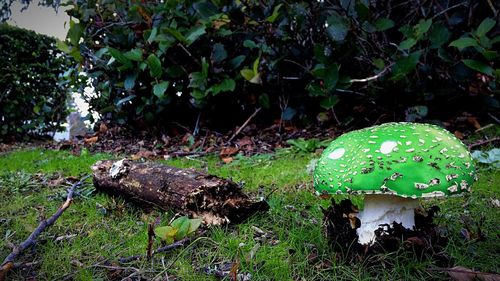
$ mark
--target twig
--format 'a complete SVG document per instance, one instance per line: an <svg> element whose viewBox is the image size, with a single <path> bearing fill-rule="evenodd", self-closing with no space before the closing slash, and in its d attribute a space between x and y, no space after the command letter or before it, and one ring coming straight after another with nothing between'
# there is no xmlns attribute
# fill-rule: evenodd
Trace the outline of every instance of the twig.
<svg viewBox="0 0 500 281"><path fill-rule="evenodd" d="M488 113L488 117L489 116L495 121L499 124L500 124L500 120L492 114L490 113Z"/></svg>
<svg viewBox="0 0 500 281"><path fill-rule="evenodd" d="M191 241L192 237L187 237L185 238L177 241L173 243L163 247L161 247L153 251L152 250L151 256L154 256L155 254L165 252L181 247L186 243L190 241ZM143 258L143 255L135 255L133 256L126 257L122 258L120 258L117 260L121 263L128 263Z"/></svg>
<svg viewBox="0 0 500 281"><path fill-rule="evenodd" d="M187 55L188 53L188 56L192 58L194 62L198 64L198 65L202 65L201 64L189 51L183 44L179 43L177 44Z"/></svg>
<svg viewBox="0 0 500 281"><path fill-rule="evenodd" d="M92 38L99 33L105 29L107 29L113 26L121 26L133 24L134 24L138 23L134 21L128 21L126 22L113 22L104 26L101 27L94 32L91 36L91 38Z"/></svg>
<svg viewBox="0 0 500 281"><path fill-rule="evenodd" d="M15 267L14 261L17 257L20 254L26 249L34 245L39 235L48 227L54 224L54 223L71 204L73 200L73 196L75 188L79 186L87 179L92 175L87 175L78 182L72 185L68 190L68 194L66 200L53 215L49 218L45 220L41 221L37 228L30 234L30 236L11 252L5 259L1 265L0 270L0 281L5 281L7 274L11 269Z"/></svg>
<svg viewBox="0 0 500 281"><path fill-rule="evenodd" d="M379 78L385 74L394 64L395 63L392 63L387 66L381 71L375 75L370 77L359 79L352 79L348 81L351 83L358 83L358 82L362 83L367 82L378 79Z"/></svg>
<svg viewBox="0 0 500 281"><path fill-rule="evenodd" d="M463 5L467 4L467 2L464 2L457 4L447 8L438 13L431 18L434 19L445 13L449 12L448 11Z"/></svg>
<svg viewBox="0 0 500 281"><path fill-rule="evenodd" d="M148 260L151 259L152 255L152 245L153 247L155 233L154 232L154 224L153 222L148 224L148 237L147 252L146 257L147 255Z"/></svg>
<svg viewBox="0 0 500 281"><path fill-rule="evenodd" d="M493 142L495 142L500 141L500 137L495 137L490 139L484 140L482 140L468 145L469 150L474 147L479 146Z"/></svg>
<svg viewBox="0 0 500 281"><path fill-rule="evenodd" d="M493 13L495 17L497 16L497 12L492 2L490 1L492 0L487 0L489 6Z"/></svg>
<svg viewBox="0 0 500 281"><path fill-rule="evenodd" d="M237 131L232 135L228 141L229 142L230 142L241 132L243 128L245 128L248 124L256 115L261 109L261 106L254 111L254 112L243 124L243 125L239 127Z"/></svg>

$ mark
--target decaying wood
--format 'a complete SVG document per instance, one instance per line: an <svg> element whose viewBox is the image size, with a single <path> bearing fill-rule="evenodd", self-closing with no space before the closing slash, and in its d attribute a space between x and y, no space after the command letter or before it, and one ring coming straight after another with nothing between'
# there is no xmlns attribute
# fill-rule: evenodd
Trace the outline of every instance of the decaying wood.
<svg viewBox="0 0 500 281"><path fill-rule="evenodd" d="M22 253L26 249L34 245L39 235L48 227L54 224L54 223L71 204L73 200L73 196L75 188L81 185L90 175L83 177L79 182L74 184L68 189L68 193L67 197L65 201L53 215L49 218L40 222L36 229L32 232L28 238L19 245L19 247L14 248L12 252L7 256L1 265L0 270L0 281L5 280L8 272L15 267L14 262L18 255Z"/></svg>
<svg viewBox="0 0 500 281"><path fill-rule="evenodd" d="M92 168L94 174L93 181L97 190L119 195L137 202L167 210L172 209L202 219L206 224L215 225L240 222L257 211L269 209L265 201L257 199L252 199L242 192L241 187L234 182L196 171L192 169L181 169L154 163L138 163L124 159L119 161L106 160L97 162Z"/></svg>

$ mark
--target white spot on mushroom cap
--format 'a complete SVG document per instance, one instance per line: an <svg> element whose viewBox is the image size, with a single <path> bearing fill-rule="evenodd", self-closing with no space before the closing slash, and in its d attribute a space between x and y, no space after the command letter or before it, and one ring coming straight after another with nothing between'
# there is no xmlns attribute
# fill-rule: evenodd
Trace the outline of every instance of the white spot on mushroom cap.
<svg viewBox="0 0 500 281"><path fill-rule="evenodd" d="M393 151L394 148L398 145L396 141L386 141L382 143L380 148L380 152L384 154L387 154Z"/></svg>
<svg viewBox="0 0 500 281"><path fill-rule="evenodd" d="M328 155L328 158L334 160L341 158L344 154L345 153L345 149L343 148L337 148Z"/></svg>

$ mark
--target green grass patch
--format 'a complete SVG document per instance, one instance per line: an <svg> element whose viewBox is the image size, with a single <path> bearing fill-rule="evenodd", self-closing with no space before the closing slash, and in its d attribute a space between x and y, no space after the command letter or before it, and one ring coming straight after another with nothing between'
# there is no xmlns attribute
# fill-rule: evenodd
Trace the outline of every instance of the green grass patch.
<svg viewBox="0 0 500 281"><path fill-rule="evenodd" d="M390 261L391 266L367 268L364 263L346 265L336 261L335 254L328 245L322 226L322 214L319 206L327 207L329 202L314 196L311 177L306 170L306 165L318 155L281 150L274 154L258 155L248 158L238 156L229 164L223 164L218 157L180 158L161 162L183 168L192 167L245 184L243 189L255 196L267 196L271 209L266 213L257 215L238 225L210 228L205 236L196 240L186 247L155 256L152 261L136 261L126 265L117 264L117 258L145 253L147 241L147 224L159 218L165 225L174 213L153 210L145 211L121 199L102 194L75 197L74 203L59 219L56 223L42 234L36 247L27 251L19 258L20 262L37 262L31 270L12 270L10 277L16 281L34 275L40 280L59 280L64 278L78 280L117 280L133 274L134 276L170 278L176 277L180 280L218 280L213 275L214 270L224 269L237 262L239 274L251 275L251 280L392 280L448 280L446 274L428 269L436 267L431 260L417 261L411 256L401 253L392 253L378 258ZM0 156L0 236L0 260L11 251L9 245L20 243L35 229L41 217L48 217L60 206L65 194L65 185L51 186L48 182L59 174L79 177L90 172L90 166L97 160L116 157L104 154L74 156L67 152L35 149L16 151ZM473 186L473 193L463 197L426 201L425 205L436 204L442 209L437 222L447 227L450 242L445 251L454 258L454 264L485 272L499 272L500 248L500 208L494 206L493 199L499 199L500 173L494 170L480 172L479 181ZM486 241L474 240L481 219L480 230L486 234ZM462 228L470 224L468 233L473 239L464 240ZM91 187L90 179L83 188ZM57 242L56 237L69 237Z"/></svg>

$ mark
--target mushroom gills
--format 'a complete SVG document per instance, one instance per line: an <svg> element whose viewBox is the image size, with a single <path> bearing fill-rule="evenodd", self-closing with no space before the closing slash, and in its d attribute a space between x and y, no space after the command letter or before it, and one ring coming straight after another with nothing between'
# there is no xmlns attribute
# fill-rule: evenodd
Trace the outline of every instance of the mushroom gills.
<svg viewBox="0 0 500 281"><path fill-rule="evenodd" d="M361 222L361 226L357 230L359 244L372 244L375 239L375 230L379 228L381 224L387 224L391 225L394 222L401 223L405 228L412 229L415 225L415 215L414 210L420 206L418 199L406 198L392 195L376 194L366 195L364 201L364 209L358 213L358 217Z"/></svg>

